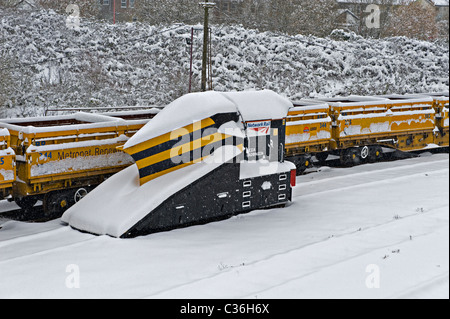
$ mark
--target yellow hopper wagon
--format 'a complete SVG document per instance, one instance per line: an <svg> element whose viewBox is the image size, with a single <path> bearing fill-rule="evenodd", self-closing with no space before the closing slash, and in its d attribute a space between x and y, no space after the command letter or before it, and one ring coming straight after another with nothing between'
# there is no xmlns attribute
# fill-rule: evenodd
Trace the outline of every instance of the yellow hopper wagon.
<svg viewBox="0 0 450 319"><path fill-rule="evenodd" d="M383 156L383 147L404 151L411 151L425 148L434 142L435 116L435 110L433 106L433 99L429 96L422 95L418 96L391 95L373 97L351 96L343 98L335 98L322 100L330 105L330 113L332 120L332 136L334 153L340 156L342 163L346 165L355 165L365 161L378 161Z"/></svg>
<svg viewBox="0 0 450 319"><path fill-rule="evenodd" d="M429 95L434 99L433 105L435 109L436 124L434 138L434 144L438 147L449 147L449 92L433 93Z"/></svg>
<svg viewBox="0 0 450 319"><path fill-rule="evenodd" d="M132 157L118 149L137 131L147 123L150 117L144 119L126 120L120 117L83 113L79 112L71 115L40 117L21 119L8 119L0 120L0 127L9 130L11 147L16 155L16 171L17 177L12 185L12 198L21 208L26 209L32 207L38 200L42 200L44 212L52 216L60 214L83 197L96 186L112 175L133 163Z"/></svg>
<svg viewBox="0 0 450 319"><path fill-rule="evenodd" d="M311 165L311 158L313 155L320 161L325 161L328 155L332 136L332 132L331 119L329 113L329 104L312 100L301 100L293 103L293 107L289 111L286 124L286 156L296 165L298 174L302 172Z"/></svg>
<svg viewBox="0 0 450 319"><path fill-rule="evenodd" d="M16 178L16 167L15 154L14 150L10 146L10 135L8 129L0 129L0 200L10 196L13 184Z"/></svg>

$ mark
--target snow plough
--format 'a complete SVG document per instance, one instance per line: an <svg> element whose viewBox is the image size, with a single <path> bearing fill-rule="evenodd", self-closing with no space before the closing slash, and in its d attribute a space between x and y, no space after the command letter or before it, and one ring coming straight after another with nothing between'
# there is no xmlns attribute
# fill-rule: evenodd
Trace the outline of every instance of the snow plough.
<svg viewBox="0 0 450 319"><path fill-rule="evenodd" d="M122 149L134 159L135 164L107 180L64 214L62 219L74 228L94 234L107 234L115 237L128 238L222 219L256 209L275 207L284 205L292 199L292 188L295 184L295 165L284 159L286 116L292 103L271 91L260 92L228 93L208 92L185 95L164 108L158 115L125 143Z"/></svg>

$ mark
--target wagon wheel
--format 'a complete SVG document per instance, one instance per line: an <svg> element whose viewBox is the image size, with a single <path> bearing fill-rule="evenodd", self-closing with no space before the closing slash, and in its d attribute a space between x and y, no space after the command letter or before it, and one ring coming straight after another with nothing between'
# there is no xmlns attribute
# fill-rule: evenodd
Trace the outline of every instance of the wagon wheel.
<svg viewBox="0 0 450 319"><path fill-rule="evenodd" d="M15 203L21 208L25 210L30 209L35 205L38 199L37 197L31 196L25 196L27 197L17 198L19 197L14 198Z"/></svg>
<svg viewBox="0 0 450 319"><path fill-rule="evenodd" d="M74 194L74 202L76 203L78 202L89 193L88 192L85 188L79 188Z"/></svg>
<svg viewBox="0 0 450 319"><path fill-rule="evenodd" d="M383 158L383 154L382 147L378 146L373 146L370 151L369 160L371 162L375 162L380 160Z"/></svg>
<svg viewBox="0 0 450 319"><path fill-rule="evenodd" d="M304 156L300 156L295 163L297 176L303 174L306 169L311 167L312 165L311 156L309 155L302 155Z"/></svg>
<svg viewBox="0 0 450 319"><path fill-rule="evenodd" d="M71 206L71 202L69 194L71 194L67 191L54 191L47 194L44 199L44 214L48 217L54 217L56 218L61 216L64 212L66 210Z"/></svg>
<svg viewBox="0 0 450 319"><path fill-rule="evenodd" d="M370 153L369 148L368 146L363 146L365 147L362 147L360 154L361 159L366 160L369 156Z"/></svg>
<svg viewBox="0 0 450 319"><path fill-rule="evenodd" d="M351 166L359 165L361 162L361 158L360 154L361 154L358 148L349 148L342 153L341 158L341 163L342 165Z"/></svg>
<svg viewBox="0 0 450 319"><path fill-rule="evenodd" d="M321 153L316 153L315 156L317 160L318 160L321 165L325 163L329 155L329 153L327 152L319 152Z"/></svg>

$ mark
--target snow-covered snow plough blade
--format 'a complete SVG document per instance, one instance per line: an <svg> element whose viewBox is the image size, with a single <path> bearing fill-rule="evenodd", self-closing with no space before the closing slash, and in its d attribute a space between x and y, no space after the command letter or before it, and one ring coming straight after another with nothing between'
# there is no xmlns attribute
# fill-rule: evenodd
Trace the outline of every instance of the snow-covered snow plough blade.
<svg viewBox="0 0 450 319"><path fill-rule="evenodd" d="M232 93L204 92L185 95L166 107L123 146L123 151L131 155L136 163L107 180L64 214L62 220L74 228L87 232L125 238L138 236L221 219L256 209L283 205L291 200L292 187L295 182L295 165L284 160L286 116L292 103L271 91Z"/></svg>

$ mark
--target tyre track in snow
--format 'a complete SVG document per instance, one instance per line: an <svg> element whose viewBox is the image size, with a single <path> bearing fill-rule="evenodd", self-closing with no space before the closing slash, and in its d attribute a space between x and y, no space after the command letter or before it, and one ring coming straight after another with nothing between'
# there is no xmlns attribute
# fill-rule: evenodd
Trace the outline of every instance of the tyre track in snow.
<svg viewBox="0 0 450 319"><path fill-rule="evenodd" d="M448 160L439 160L431 162L385 168L377 168L376 164L374 164L376 169L369 171L358 171L364 166L359 166L351 168L345 169L348 174L336 176L332 176L328 178L321 178L318 180L313 180L302 177L304 176L297 177L297 187L294 188L293 197L312 195L322 195L323 193L343 190L370 184L375 184L379 182L388 182L394 180L405 178L408 178L413 175L418 176L435 172L440 172L445 173L448 169ZM398 171L402 171L402 175L398 177ZM333 183L334 187L330 189L330 183Z"/></svg>
<svg viewBox="0 0 450 319"><path fill-rule="evenodd" d="M344 176L325 176L319 180L309 181L302 181L303 176L298 178L299 183L295 190L294 195L298 198L312 196L321 191L321 195L339 190L360 188L365 186L391 182L429 174L448 173L448 160L436 160L425 163L408 163L394 168L378 166L369 172L361 172L362 166L355 168ZM148 295L147 298L157 298L176 295L189 296L189 292L185 294L181 292L194 291L197 286L200 292L202 287L228 282L236 284L235 277L240 273L258 273L259 269L271 268L271 264L275 262L276 266L280 263L289 265L292 256L300 254L305 250L327 244L335 240L352 240L357 235L366 234L372 230L379 229L399 223L392 220L356 231L344 232L337 236L306 244L250 261L246 261L244 266L232 266L217 273L211 273L207 276L200 277L194 280L176 285ZM52 230L15 237L0 243L0 250L16 251L16 255L6 254L11 258L2 260L0 255L0 265L19 260L24 262L29 258L39 258L46 254L55 253L77 247L101 237L83 234L68 227L61 227ZM432 216L433 212L440 209L440 207L431 207L424 213L417 213L402 217L401 221L420 216ZM240 297L253 296L265 290L259 286L236 295ZM49 249L39 249L40 241L54 242L54 246ZM402 238L397 240L385 243L381 248L399 244L408 241ZM362 250L362 252L342 261L343 262L365 255L366 250ZM294 279L290 277L283 282L278 281L277 284L282 286L290 282ZM312 274L327 267L323 267L318 270L312 268L311 273ZM309 272L305 271L302 276L307 276ZM342 181L337 187L335 181ZM258 213L251 217L258 218ZM69 236L64 237L66 230ZM330 266L337 265L334 261ZM65 243L60 239L65 237ZM380 249L379 245L373 249Z"/></svg>
<svg viewBox="0 0 450 319"><path fill-rule="evenodd" d="M411 288L401 292L397 293L390 297L392 299L419 299L424 297L424 294L423 291L432 291L438 289L441 291L446 291L448 294L449 288L449 284L450 278L449 273L440 275L428 280L422 282ZM434 293L430 298L438 298L441 296L434 296ZM426 298L431 296L425 296Z"/></svg>
<svg viewBox="0 0 450 319"><path fill-rule="evenodd" d="M311 191L307 195L297 191L296 197L316 195L322 196L327 193L386 183L396 182L430 174L448 174L448 159L391 168L382 168L367 172L356 172L342 176L332 177L333 181L340 180L344 182L327 190L310 189L308 185L301 185ZM274 260L286 258L286 261L277 262L274 264L289 264L289 256L293 254L301 254L303 250L318 246L325 245L331 240L327 238L320 241L314 242L248 262L241 266L231 267L219 273L215 273L171 288L162 290L154 294L147 296L147 298L160 298L189 296L190 291L202 291L202 287L214 287L223 282L233 282L236 272L256 267L265 263L271 264ZM415 213L401 217L401 221L392 220L362 229L346 232L332 238L332 240L344 240L387 228L392 227L396 228L401 223L416 218L432 218L434 212L448 209L448 205L440 206L438 205L427 209L425 213ZM405 234L402 238L385 242L380 245L374 245L368 252L366 247L361 251L347 258L324 265L318 269L314 269L304 273L300 277L289 278L275 286L282 286L293 280L297 280L327 268L371 253L375 250L402 244L411 240ZM308 182L323 187L329 187L329 179L325 178L321 180ZM251 293L233 296L239 298L246 298L271 288L256 291ZM223 294L212 295L213 298L229 297L229 295ZM440 227L442 220L438 219L437 223L431 222L434 227ZM201 295L193 297L211 297L209 294ZM414 237L427 236L425 232ZM288 270L283 273L293 273ZM271 267L262 267L267 270ZM369 179L366 177L375 177Z"/></svg>
<svg viewBox="0 0 450 319"><path fill-rule="evenodd" d="M284 290L288 286L301 286L302 279L321 278L324 282L322 274L325 272L333 272L333 268L345 269L355 261L363 266L359 267L360 273L360 290L370 291L365 286L366 267L370 263L358 261L361 260L369 260L380 265L386 260L393 259L395 254L400 254L404 247L411 243L423 240L433 235L435 231L442 231L445 226L442 226L443 218L435 218L443 215L442 210L426 215L420 214L409 216L402 220L379 225L366 230L366 232L347 234L336 237L336 241L343 241L343 244L335 245L345 256L345 250L349 247L345 244L351 241L358 241L359 250L353 252L349 255L319 266L315 265L311 267L311 270L298 276L294 276L283 281L276 285L254 292L250 295L244 296L240 296L240 298L251 298L262 294L263 298L270 298L277 294L275 291ZM391 229L398 229L399 223L408 225L417 225L416 218L423 220L431 230L425 231L417 230L413 240L406 235L397 234L395 240L389 239L379 239L378 235L373 233L381 230L385 233L392 233ZM419 291L424 287L434 285L436 278L434 275L425 280L419 279L419 284L415 283L411 283L412 287L402 291L414 292ZM315 253L326 254L329 248L320 246L326 246L327 242L320 242L308 248L314 248ZM345 289L349 296L329 295L328 297L326 291L321 297L343 298L341 297L356 298L364 298L365 295L358 295L358 292L352 293ZM448 264L447 270L443 270L444 274L440 274L437 278L448 278ZM405 298L404 293L395 293L392 298ZM373 294L369 293L365 297L372 297ZM297 251L301 256L304 252ZM264 294L271 291L269 296ZM347 247L344 249L339 249L341 247ZM444 221L448 223L448 218ZM377 256L375 259L373 255Z"/></svg>
<svg viewBox="0 0 450 319"><path fill-rule="evenodd" d="M65 229L63 227L59 225L55 225L53 229L52 228L43 230L36 231L30 230L30 232L26 234L22 235L13 235L10 237L0 238L0 248L4 247L18 243L29 241L31 241L44 237L48 236L51 233L55 232L59 232L63 229ZM12 221L12 223L17 223L14 221ZM4 229L3 231L7 230L8 229Z"/></svg>
<svg viewBox="0 0 450 319"><path fill-rule="evenodd" d="M390 221L361 230L349 232L297 247L246 263L244 265L232 266L221 271L186 283L169 288L147 296L145 298L193 298L242 298L246 299L256 297L260 294L275 288L279 288L289 283L321 272L325 270L372 253L377 250L393 247L406 243L411 240L407 235L400 236L395 240L385 240L381 243L373 239L362 240L354 237L364 237L371 232L377 232L384 228L398 228L398 221ZM230 296L226 288L221 290L222 283L228 283L230 287L237 287L244 281L254 281L258 285L262 285L266 274L270 273L270 269L277 269L277 284L269 284L263 289L250 290L236 295ZM333 247L344 247L339 253L335 250L331 255L343 254L344 258L328 260L322 257L329 252L328 245L334 241L352 242L356 241L361 247L349 255L346 251L347 245L333 243ZM439 207L424 214L414 214L402 218L401 223L417 217L433 217L434 211L443 208ZM321 265L305 265L300 266L294 261L299 261L306 264L318 256L323 260ZM432 224L437 227L442 224L442 220L438 217ZM296 274L302 267L307 269L300 275L292 276L288 274ZM415 240L423 236L427 236L428 232L414 235ZM209 292L209 287L217 287L214 292ZM278 265L285 265L281 271ZM302 258L303 254L312 258ZM199 294L193 295L192 291Z"/></svg>
<svg viewBox="0 0 450 319"><path fill-rule="evenodd" d="M51 253L65 250L69 248L77 247L97 239L97 237L93 237L95 238L91 238L82 240L77 240L73 242L67 243L63 245L58 245L49 249L40 250L34 251L33 252L21 255L11 258L3 260L0 260L0 265L5 264L9 262L15 262L22 259L33 258L33 257L42 256Z"/></svg>
<svg viewBox="0 0 450 319"><path fill-rule="evenodd" d="M448 159L442 160L438 159L427 162L414 163L416 159L410 159L390 163L397 164L394 166L384 167L385 162L379 163L367 164L345 168L331 168L326 166L319 168L317 172L326 172L320 175L315 174L318 179L313 180L314 176L308 181L309 176L305 175L297 177L303 179L304 176L306 180L302 183L318 183L326 181L345 179L348 177L361 176L365 176L381 172L379 171L392 172L397 172L400 170L412 170L423 167L433 170L433 166L430 167L431 164L436 165L440 167L448 167ZM331 174L337 175L335 177Z"/></svg>
<svg viewBox="0 0 450 319"><path fill-rule="evenodd" d="M41 256L46 254L76 246L98 238L100 237L97 236L76 232L68 226L63 226L59 228L47 231L40 232L33 234L20 237L16 237L0 243L0 249L3 253L0 256L0 265L15 261L22 259L31 258L37 256ZM44 249L41 247L47 247Z"/></svg>

